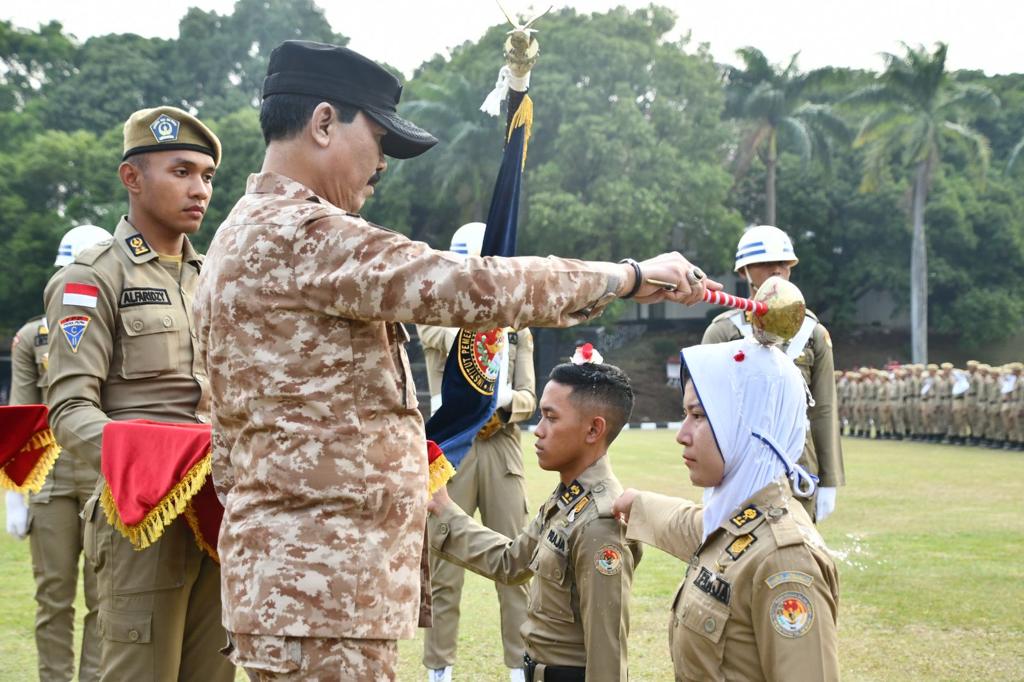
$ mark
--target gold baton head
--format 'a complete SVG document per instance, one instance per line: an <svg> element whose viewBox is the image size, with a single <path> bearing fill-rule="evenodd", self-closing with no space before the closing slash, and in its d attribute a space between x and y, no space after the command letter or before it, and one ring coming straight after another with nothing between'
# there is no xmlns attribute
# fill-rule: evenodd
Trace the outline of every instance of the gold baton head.
<svg viewBox="0 0 1024 682"><path fill-rule="evenodd" d="M753 335L757 341L764 345L779 345L787 342L796 335L802 325L806 312L805 302L802 293L796 285L778 276L771 276L759 288L753 300L765 303L768 311L763 315L752 315Z"/></svg>

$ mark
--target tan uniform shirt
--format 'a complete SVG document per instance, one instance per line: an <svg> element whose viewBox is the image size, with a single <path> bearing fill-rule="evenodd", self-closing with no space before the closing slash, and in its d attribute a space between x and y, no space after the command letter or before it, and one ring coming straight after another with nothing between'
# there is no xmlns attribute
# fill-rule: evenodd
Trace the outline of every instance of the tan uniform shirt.
<svg viewBox="0 0 1024 682"><path fill-rule="evenodd" d="M413 637L419 613L421 555L426 514L427 468L424 432L405 346L408 336L401 322L478 328L569 325L589 319L614 298L621 279L619 266L560 259L481 259L440 252L336 208L301 184L275 173L251 175L246 191L218 231L208 253L195 304L200 340L212 387L214 481L226 505L219 544L225 626L235 633L304 637L393 639Z"/></svg>
<svg viewBox="0 0 1024 682"><path fill-rule="evenodd" d="M111 420L146 419L170 422L198 422L204 413L204 392L208 383L195 352L191 304L202 260L185 238L182 263L163 263L127 219L122 217L112 239L88 248L50 280L45 291L49 338L49 391L50 423L59 444L99 472L103 426ZM68 295L68 284L96 290L96 296Z"/></svg>
<svg viewBox="0 0 1024 682"><path fill-rule="evenodd" d="M593 464L569 487L556 489L524 532L513 540L486 528L453 505L439 515L431 517L428 524L431 549L444 558L494 580L509 584L524 583L532 577L529 612L521 631L530 658L547 665L586 667L586 680L594 682L627 680L627 641L629 626L629 600L633 571L641 556L639 545L625 542L621 526L611 513L612 502L623 492L606 455Z"/></svg>
<svg viewBox="0 0 1024 682"><path fill-rule="evenodd" d="M803 351L795 360L814 399L814 405L808 408L808 418L810 422L804 450L799 462L810 473L819 477L819 487L835 487L845 485L845 474L838 421L838 409L831 338L824 326L817 323ZM719 343L740 339L743 335L731 320L731 316L742 313L738 311L729 311L716 317L704 333L702 344ZM782 345L781 349L786 352L788 345ZM807 311L808 316L814 317L813 313Z"/></svg>
<svg viewBox="0 0 1024 682"><path fill-rule="evenodd" d="M791 499L787 481L780 479L759 491L702 542L703 508L688 501L647 492L639 494L632 505L626 538L652 544L688 563L686 575L673 600L669 639L676 679L699 682L726 680L785 680L789 682L839 680L837 628L838 574L825 545L800 504Z"/></svg>

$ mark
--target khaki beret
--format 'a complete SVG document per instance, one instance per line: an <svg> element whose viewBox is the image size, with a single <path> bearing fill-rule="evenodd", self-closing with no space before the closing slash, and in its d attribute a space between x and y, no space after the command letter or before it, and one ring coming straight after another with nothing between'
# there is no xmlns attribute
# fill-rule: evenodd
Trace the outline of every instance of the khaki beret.
<svg viewBox="0 0 1024 682"><path fill-rule="evenodd" d="M939 369L938 365L934 363L928 363L926 367L927 370L931 371L935 371Z"/></svg>
<svg viewBox="0 0 1024 682"><path fill-rule="evenodd" d="M219 165L221 158L221 143L215 134L196 117L178 108L169 105L135 111L124 124L124 160L135 154L180 149L196 151L208 154L213 158L215 165Z"/></svg>
<svg viewBox="0 0 1024 682"><path fill-rule="evenodd" d="M967 369L968 368L974 368L979 366L979 362L975 360L968 360L966 364Z"/></svg>
<svg viewBox="0 0 1024 682"><path fill-rule="evenodd" d="M939 366L944 370L950 370L954 368L953 364L949 362L944 362Z"/></svg>

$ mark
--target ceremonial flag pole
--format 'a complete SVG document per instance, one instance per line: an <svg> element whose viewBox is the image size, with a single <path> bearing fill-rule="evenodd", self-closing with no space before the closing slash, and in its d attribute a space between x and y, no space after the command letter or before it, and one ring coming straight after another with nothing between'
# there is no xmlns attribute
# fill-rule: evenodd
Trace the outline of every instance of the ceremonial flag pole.
<svg viewBox="0 0 1024 682"><path fill-rule="evenodd" d="M496 328L481 332L462 329L458 333L447 358L442 380L442 403L426 424L430 493L435 492L450 480L469 451L478 432L496 412L497 382L501 380L501 355L506 351L505 329ZM501 101L506 100L508 115L504 138L504 152L490 203L480 256L515 256L521 183L533 118L533 102L527 93L530 73L539 53L539 46L529 26L536 18L524 25L514 25L505 44L506 65L502 67L495 90L490 94L481 109L498 116Z"/></svg>

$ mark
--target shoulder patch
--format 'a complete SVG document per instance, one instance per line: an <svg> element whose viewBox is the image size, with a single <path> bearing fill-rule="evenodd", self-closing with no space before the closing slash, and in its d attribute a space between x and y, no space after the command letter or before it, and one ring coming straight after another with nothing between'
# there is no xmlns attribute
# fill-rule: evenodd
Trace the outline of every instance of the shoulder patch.
<svg viewBox="0 0 1024 682"><path fill-rule="evenodd" d="M126 238L125 242L133 255L138 256L146 255L151 252L151 250L141 233L137 233Z"/></svg>
<svg viewBox="0 0 1024 682"><path fill-rule="evenodd" d="M752 521L762 516L762 512L754 505L750 505L744 509L738 514L731 518L730 521L735 527L740 528Z"/></svg>
<svg viewBox="0 0 1024 682"><path fill-rule="evenodd" d="M811 628L814 618L813 608L809 599L802 593L789 591L779 595L772 603L769 614L773 627L777 633L786 638L797 638L803 636Z"/></svg>
<svg viewBox="0 0 1024 682"><path fill-rule="evenodd" d="M595 568L599 573L609 576L618 574L621 570L621 565L622 561L621 554L621 548L611 545L603 545L595 554Z"/></svg>
<svg viewBox="0 0 1024 682"><path fill-rule="evenodd" d="M807 587L811 585L813 581L813 577L803 572L795 571L784 571L773 574L764 580L766 584L771 590L779 585L785 583L797 583Z"/></svg>
<svg viewBox="0 0 1024 682"><path fill-rule="evenodd" d="M90 316L84 315L76 315L63 318L59 321L59 325L67 341L72 352L76 354L81 341L91 320Z"/></svg>
<svg viewBox="0 0 1024 682"><path fill-rule="evenodd" d="M737 538L727 547L726 552L733 560L738 560L750 547L758 539L752 534L747 534Z"/></svg>

